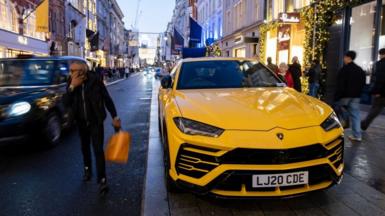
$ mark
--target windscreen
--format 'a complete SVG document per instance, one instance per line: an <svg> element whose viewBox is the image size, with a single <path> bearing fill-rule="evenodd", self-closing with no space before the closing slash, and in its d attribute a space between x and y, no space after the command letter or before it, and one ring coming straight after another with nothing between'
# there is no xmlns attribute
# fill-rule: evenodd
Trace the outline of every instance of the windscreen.
<svg viewBox="0 0 385 216"><path fill-rule="evenodd" d="M259 63L253 63L249 61L211 60L213 61L205 61L189 62L183 63L180 73L177 89L203 89L226 88L244 88L267 87L275 87L284 86L283 82L263 65Z"/></svg>
<svg viewBox="0 0 385 216"><path fill-rule="evenodd" d="M51 83L54 66L54 61L46 60L0 60L0 86L28 86L43 85L47 85Z"/></svg>

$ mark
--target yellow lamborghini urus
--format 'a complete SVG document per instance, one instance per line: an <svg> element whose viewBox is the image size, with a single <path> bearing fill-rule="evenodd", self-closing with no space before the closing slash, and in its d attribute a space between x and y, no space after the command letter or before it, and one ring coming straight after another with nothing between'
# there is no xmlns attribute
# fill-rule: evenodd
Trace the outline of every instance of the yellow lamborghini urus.
<svg viewBox="0 0 385 216"><path fill-rule="evenodd" d="M263 65L248 59L218 58L183 59L174 69L170 75L162 79L159 94L159 126L163 143L167 186L170 191L182 188L201 194L210 194L221 197L283 197L297 195L328 188L341 181L344 167L343 158L344 145L343 130L333 110L324 103L286 87L283 81Z"/></svg>

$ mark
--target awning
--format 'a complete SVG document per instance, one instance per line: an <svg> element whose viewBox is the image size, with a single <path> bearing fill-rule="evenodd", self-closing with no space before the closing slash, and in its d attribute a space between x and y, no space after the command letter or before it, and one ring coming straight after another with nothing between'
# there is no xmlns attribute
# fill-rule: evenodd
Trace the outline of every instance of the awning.
<svg viewBox="0 0 385 216"><path fill-rule="evenodd" d="M177 54L183 49L184 45L184 39L180 33L174 28L174 34L172 40L173 38L172 43L172 48L173 54Z"/></svg>
<svg viewBox="0 0 385 216"><path fill-rule="evenodd" d="M191 17L189 18L190 22L190 42L197 43L201 43L202 31L202 27Z"/></svg>

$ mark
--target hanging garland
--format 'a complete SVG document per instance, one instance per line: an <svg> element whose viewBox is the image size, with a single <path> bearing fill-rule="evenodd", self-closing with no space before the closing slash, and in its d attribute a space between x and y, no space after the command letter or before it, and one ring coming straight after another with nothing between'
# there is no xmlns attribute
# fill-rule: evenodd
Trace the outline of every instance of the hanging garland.
<svg viewBox="0 0 385 216"><path fill-rule="evenodd" d="M272 23L263 24L259 26L260 39L259 40L259 47L260 53L259 58L263 61L265 61L266 57L266 48L267 32L272 30L276 28L278 28L279 24L278 22L270 22Z"/></svg>
<svg viewBox="0 0 385 216"><path fill-rule="evenodd" d="M323 66L327 65L326 64L324 56L325 52L330 36L329 27L335 22L334 18L335 12L342 9L346 7L352 7L357 5L369 1L361 0L352 0L348 1L344 0L321 0L316 5L316 20L315 17L315 13L314 6L310 6L305 8L301 11L301 17L305 26L304 56L305 65L310 65L313 58L313 30L315 25L316 31L315 35L314 56L315 59L319 59Z"/></svg>
<svg viewBox="0 0 385 216"><path fill-rule="evenodd" d="M214 44L210 46L207 46L206 49L206 56L209 57L218 57L222 56L222 50L221 50L219 45L218 44Z"/></svg>

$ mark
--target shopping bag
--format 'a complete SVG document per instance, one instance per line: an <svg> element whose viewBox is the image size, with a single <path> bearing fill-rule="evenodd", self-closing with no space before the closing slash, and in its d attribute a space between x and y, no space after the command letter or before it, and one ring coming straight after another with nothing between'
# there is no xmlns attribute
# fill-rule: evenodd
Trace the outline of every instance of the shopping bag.
<svg viewBox="0 0 385 216"><path fill-rule="evenodd" d="M105 155L106 160L114 163L118 163L123 164L127 163L131 142L131 134L127 132L123 131L118 131L120 132L115 133L110 139L106 148Z"/></svg>

